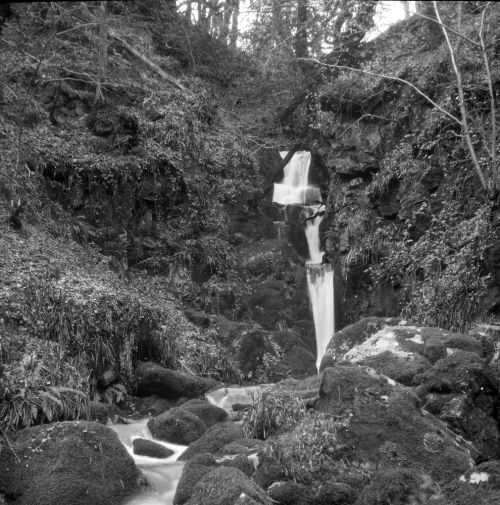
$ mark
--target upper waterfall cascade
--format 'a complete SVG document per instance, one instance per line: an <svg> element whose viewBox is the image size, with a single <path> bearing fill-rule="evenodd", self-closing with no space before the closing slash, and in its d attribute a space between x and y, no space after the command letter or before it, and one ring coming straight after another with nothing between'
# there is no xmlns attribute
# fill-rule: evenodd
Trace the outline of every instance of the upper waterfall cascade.
<svg viewBox="0 0 500 505"><path fill-rule="evenodd" d="M316 364L318 370L329 342L334 332L334 274L332 265L322 263L324 252L321 251L320 226L325 216L316 216L315 218L306 221L305 231L309 252L309 258L306 265L308 287L315 327L317 353ZM306 206L310 215L314 214L315 208L310 204L321 203L322 199L319 189L308 184L311 157L310 152L300 151L295 153L289 162L284 168L284 177L282 182L274 184L273 202L284 205L293 204L301 204ZM279 152L283 159L288 152Z"/></svg>

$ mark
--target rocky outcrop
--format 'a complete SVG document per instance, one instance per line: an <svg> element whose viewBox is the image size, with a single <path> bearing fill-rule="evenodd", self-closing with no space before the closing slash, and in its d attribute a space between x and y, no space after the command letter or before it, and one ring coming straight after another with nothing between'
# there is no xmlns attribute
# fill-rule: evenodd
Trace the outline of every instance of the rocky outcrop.
<svg viewBox="0 0 500 505"><path fill-rule="evenodd" d="M98 423L78 421L51 424L24 429L17 434L10 450L4 448L0 462L0 491L20 505L36 505L42 503L48 505L59 505L63 503L69 503L77 505L120 505L126 497L138 491L142 482L141 474L136 468L133 460L112 430Z"/></svg>
<svg viewBox="0 0 500 505"><path fill-rule="evenodd" d="M203 394L208 390L216 385L215 381L190 375L184 374L180 372L164 368L152 362L139 362L135 371L137 380L137 392L138 396L142 396L157 395L167 399L192 398Z"/></svg>

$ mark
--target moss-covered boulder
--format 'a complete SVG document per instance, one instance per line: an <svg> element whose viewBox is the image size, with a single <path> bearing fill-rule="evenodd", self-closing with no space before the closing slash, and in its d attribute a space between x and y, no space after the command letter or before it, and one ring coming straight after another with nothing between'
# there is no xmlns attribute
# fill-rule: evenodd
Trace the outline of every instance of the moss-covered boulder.
<svg viewBox="0 0 500 505"><path fill-rule="evenodd" d="M255 482L251 480L241 471L233 468L217 468L205 475L195 486L192 492L191 497L187 503L189 505L233 505L238 499L248 498L254 502L261 505L270 505L272 503L265 493Z"/></svg>
<svg viewBox="0 0 500 505"><path fill-rule="evenodd" d="M381 353L364 359L359 363L361 364L370 367L381 373L402 384L409 386L414 384L414 377L432 367L431 363L424 357L419 354L413 353L407 356L399 356L390 351L385 351Z"/></svg>
<svg viewBox="0 0 500 505"><path fill-rule="evenodd" d="M401 467L409 469L417 473L427 473L437 482L446 483L472 467L473 462L467 446L462 442L458 442L449 432L444 423L427 414L420 409L419 401L412 391L383 376L376 374L373 370L354 365L337 366L325 370L319 393L318 410L334 416L340 416L345 420L336 428L336 445L338 449L344 448L342 456L355 464L381 468Z"/></svg>
<svg viewBox="0 0 500 505"><path fill-rule="evenodd" d="M203 435L203 436L194 442L182 453L178 459L182 461L186 461L192 458L196 455L206 453L216 453L227 444L236 440L243 438L243 433L240 426L232 422L225 422L216 424L209 428Z"/></svg>
<svg viewBox="0 0 500 505"><path fill-rule="evenodd" d="M186 463L183 469L181 477L177 486L175 495L173 501L174 505L182 505L188 501L192 493L195 486L201 479L203 477L214 469L216 464L214 456L211 454L206 453L204 454L199 454Z"/></svg>
<svg viewBox="0 0 500 505"><path fill-rule="evenodd" d="M181 404L179 407L185 411L195 415L203 421L208 428L218 423L227 421L228 417L228 413L223 409L204 400L197 399L193 399Z"/></svg>
<svg viewBox="0 0 500 505"><path fill-rule="evenodd" d="M149 420L148 427L155 438L169 442L184 445L188 445L201 437L207 431L207 425L196 415L181 408L173 408L162 414Z"/></svg>
<svg viewBox="0 0 500 505"><path fill-rule="evenodd" d="M11 450L3 449L0 461L0 491L20 505L59 505L63 504L82 505L100 505L121 504L126 497L132 495L140 489L143 479L133 460L112 430L98 423L79 421L57 423L25 429L19 432L13 442Z"/></svg>
<svg viewBox="0 0 500 505"><path fill-rule="evenodd" d="M461 350L455 350L447 356L437 361L433 367L415 377L415 382L418 386L415 391L423 400L426 409L443 420L456 431L474 444L476 451L475 456L477 461L483 461L491 458L495 459L500 457L500 433L498 427L497 418L500 406L500 395L498 385L498 380L491 366L482 358L475 353Z"/></svg>
<svg viewBox="0 0 500 505"><path fill-rule="evenodd" d="M215 381L186 374L165 368L155 363L149 362L139 362L135 371L137 382L137 395L141 397L152 395L156 395L168 399L191 398L199 396L203 394L208 390L216 385Z"/></svg>
<svg viewBox="0 0 500 505"><path fill-rule="evenodd" d="M149 456L147 457L162 459L167 458L174 454L174 451L162 445L147 439L139 438L133 439L133 451L135 455Z"/></svg>
<svg viewBox="0 0 500 505"><path fill-rule="evenodd" d="M342 359L345 353L355 346L362 343L383 327L390 324L399 324L400 319L375 317L366 317L353 324L347 326L336 332L328 345L320 366L320 371L332 365L336 362Z"/></svg>

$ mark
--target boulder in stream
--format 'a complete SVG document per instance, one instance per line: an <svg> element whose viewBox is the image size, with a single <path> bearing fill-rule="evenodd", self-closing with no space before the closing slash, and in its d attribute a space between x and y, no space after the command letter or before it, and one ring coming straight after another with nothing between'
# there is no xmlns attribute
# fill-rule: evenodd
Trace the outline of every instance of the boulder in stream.
<svg viewBox="0 0 500 505"><path fill-rule="evenodd" d="M181 461L186 461L192 458L196 455L206 453L216 453L221 450L224 446L236 440L243 438L243 433L240 427L236 424L232 422L225 422L216 424L209 428L203 435L203 436L194 442L182 453L178 459Z"/></svg>
<svg viewBox="0 0 500 505"><path fill-rule="evenodd" d="M148 427L155 438L168 442L184 445L188 445L201 437L207 429L207 425L196 415L181 408L173 408L156 417L153 418L148 421Z"/></svg>
<svg viewBox="0 0 500 505"><path fill-rule="evenodd" d="M157 364L150 362L139 362L136 369L137 387L137 392L138 396L142 396L157 395L166 399L193 398L201 395L216 385L216 381L185 374L173 370L167 369Z"/></svg>
<svg viewBox="0 0 500 505"><path fill-rule="evenodd" d="M228 417L228 413L223 409L206 401L206 400L193 399L180 405L179 408L197 416L204 422L207 427L210 427L218 423L227 421Z"/></svg>
<svg viewBox="0 0 500 505"><path fill-rule="evenodd" d="M138 455L147 456L153 458L162 459L167 458L173 455L174 451L162 445L147 439L139 438L133 439L133 450L134 454Z"/></svg>
<svg viewBox="0 0 500 505"><path fill-rule="evenodd" d="M143 478L126 449L111 429L98 423L82 421L69 421L56 423L24 429L17 434L10 449L3 449L0 461L0 489L9 499L13 499L17 505L59 505L63 504L80 505L120 505L124 499L138 491L143 483Z"/></svg>

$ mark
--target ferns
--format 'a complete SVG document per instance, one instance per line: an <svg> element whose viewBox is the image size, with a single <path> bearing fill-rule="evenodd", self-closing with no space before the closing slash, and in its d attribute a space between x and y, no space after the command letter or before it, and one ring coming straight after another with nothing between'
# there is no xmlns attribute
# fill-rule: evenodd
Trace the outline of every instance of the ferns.
<svg viewBox="0 0 500 505"><path fill-rule="evenodd" d="M53 343L31 340L28 345L29 349L21 360L3 365L3 374L0 379L0 431L19 428L41 423L69 419L77 419L81 417L88 417L89 411L88 395L89 391L89 374L82 365L74 360L62 359L59 347Z"/></svg>

